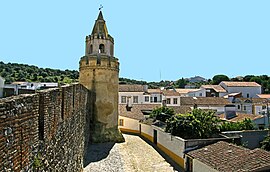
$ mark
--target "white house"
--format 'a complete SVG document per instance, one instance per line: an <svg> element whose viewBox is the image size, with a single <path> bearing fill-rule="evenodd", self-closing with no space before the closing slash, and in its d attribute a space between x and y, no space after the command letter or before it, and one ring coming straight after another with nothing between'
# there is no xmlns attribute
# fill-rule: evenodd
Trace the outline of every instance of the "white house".
<svg viewBox="0 0 270 172"><path fill-rule="evenodd" d="M148 89L147 93L150 95L150 103L159 104L163 103L162 102L162 90L158 88L159 89Z"/></svg>
<svg viewBox="0 0 270 172"><path fill-rule="evenodd" d="M0 76L0 98L4 97L3 96L3 91L5 79Z"/></svg>
<svg viewBox="0 0 270 172"><path fill-rule="evenodd" d="M196 108L208 110L213 110L219 113L224 112L225 110L225 106L231 104L228 99L223 98L219 97L181 97L180 100L180 106L183 106L192 108Z"/></svg>
<svg viewBox="0 0 270 172"><path fill-rule="evenodd" d="M180 106L180 93L176 92L178 91L172 90L163 90L163 101L165 105L166 103L166 106Z"/></svg>
<svg viewBox="0 0 270 172"><path fill-rule="evenodd" d="M149 104L150 102L150 96L147 92L147 86L145 85L119 85L119 104L126 104L130 106L131 106L134 104Z"/></svg>
<svg viewBox="0 0 270 172"><path fill-rule="evenodd" d="M267 112L268 103L268 99L258 98L236 98L233 102L233 103L236 107L236 111L239 112L250 114L258 115L259 114L266 114Z"/></svg>
<svg viewBox="0 0 270 172"><path fill-rule="evenodd" d="M227 92L228 94L233 93L239 93L241 92L243 97L246 98L250 98L257 97L257 94L261 94L261 85L260 85L255 82L238 82L222 81L219 85L223 87Z"/></svg>
<svg viewBox="0 0 270 172"><path fill-rule="evenodd" d="M226 95L227 93L227 92L224 88L219 85L203 85L199 88L207 90L206 91L206 96L204 97L222 97Z"/></svg>
<svg viewBox="0 0 270 172"><path fill-rule="evenodd" d="M187 167L186 171L201 172L226 172L247 171L251 171L255 172L264 171L269 171L270 169L269 156L270 158L270 152L260 149L256 149L252 150L245 148L241 146L237 146L234 144L223 141L218 142L201 148L194 150L189 151L191 152L186 153L187 157Z"/></svg>

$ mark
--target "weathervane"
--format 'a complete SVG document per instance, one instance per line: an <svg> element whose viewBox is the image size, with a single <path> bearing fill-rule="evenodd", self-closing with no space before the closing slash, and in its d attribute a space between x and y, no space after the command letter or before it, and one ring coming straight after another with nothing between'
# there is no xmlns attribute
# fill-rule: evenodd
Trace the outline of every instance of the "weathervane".
<svg viewBox="0 0 270 172"><path fill-rule="evenodd" d="M100 3L100 5L99 10L100 12L103 7L102 3L101 5Z"/></svg>

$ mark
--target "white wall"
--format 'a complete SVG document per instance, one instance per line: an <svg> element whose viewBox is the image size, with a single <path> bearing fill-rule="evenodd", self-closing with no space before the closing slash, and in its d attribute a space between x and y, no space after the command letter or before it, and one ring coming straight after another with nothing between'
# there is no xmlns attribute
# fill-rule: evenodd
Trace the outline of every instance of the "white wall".
<svg viewBox="0 0 270 172"><path fill-rule="evenodd" d="M144 98L143 92L119 92L119 104L127 104L127 103L123 103L121 102L121 98L122 96L126 96L127 97L126 99L128 99L128 97L130 97L130 101L132 101L128 103L132 104L143 104L145 99ZM134 96L138 96L138 103L133 103L133 98ZM147 103L149 103L148 101Z"/></svg>
<svg viewBox="0 0 270 172"><path fill-rule="evenodd" d="M1 76L0 79L0 98L4 97L3 96L4 80L5 81Z"/></svg>
<svg viewBox="0 0 270 172"><path fill-rule="evenodd" d="M201 90L190 92L188 93L188 97L206 97L206 89L199 89Z"/></svg>
<svg viewBox="0 0 270 172"><path fill-rule="evenodd" d="M164 98L166 101L166 105L169 106L180 106L180 96L164 96ZM178 99L177 100L177 104L174 104L174 98ZM170 99L170 104L167 104L167 99Z"/></svg>
<svg viewBox="0 0 270 172"><path fill-rule="evenodd" d="M158 143L165 147L169 150L174 153L178 156L183 158L184 157L184 153L183 153L185 149L185 140L179 137L173 136L168 133L165 132L160 130L159 128L153 127L153 128L157 130L157 139Z"/></svg>
<svg viewBox="0 0 270 172"><path fill-rule="evenodd" d="M140 132L139 131L139 120L132 119L127 117L119 116L119 120L122 119L123 121L123 126L120 126L119 124L119 128L122 129L132 130Z"/></svg>
<svg viewBox="0 0 270 172"><path fill-rule="evenodd" d="M210 167L199 161L195 159L193 159L193 172L218 172L218 171Z"/></svg>
<svg viewBox="0 0 270 172"><path fill-rule="evenodd" d="M150 103L155 103L154 101L154 97L157 97L157 102L156 103L162 103L162 95L161 94L157 94L153 93L153 95L151 92L150 101L152 98L152 102Z"/></svg>
<svg viewBox="0 0 270 172"><path fill-rule="evenodd" d="M236 93L241 92L243 97L248 99L247 94L249 94L249 98L258 97L257 96L257 94L261 94L261 87L257 86L259 87L227 87L224 83L220 83L220 84L229 94L232 93Z"/></svg>

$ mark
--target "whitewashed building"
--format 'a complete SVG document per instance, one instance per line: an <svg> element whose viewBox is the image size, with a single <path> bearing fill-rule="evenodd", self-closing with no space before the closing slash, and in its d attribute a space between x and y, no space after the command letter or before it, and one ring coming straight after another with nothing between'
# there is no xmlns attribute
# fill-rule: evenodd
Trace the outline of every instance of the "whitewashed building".
<svg viewBox="0 0 270 172"><path fill-rule="evenodd" d="M255 82L238 82L222 81L219 85L223 87L227 92L228 94L233 93L242 93L242 96L245 98L250 98L257 97L257 94L261 94L261 85L260 85Z"/></svg>

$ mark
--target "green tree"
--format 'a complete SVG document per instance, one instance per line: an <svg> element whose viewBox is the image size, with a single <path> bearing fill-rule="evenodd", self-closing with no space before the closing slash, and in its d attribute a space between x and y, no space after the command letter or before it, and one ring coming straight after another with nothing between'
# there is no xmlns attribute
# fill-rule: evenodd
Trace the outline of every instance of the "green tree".
<svg viewBox="0 0 270 172"><path fill-rule="evenodd" d="M176 87L179 88L185 88L185 85L187 85L187 81L183 78L182 78L176 81Z"/></svg>
<svg viewBox="0 0 270 172"><path fill-rule="evenodd" d="M175 115L175 113L173 109L171 108L167 108L169 107L161 106L163 107L156 108L151 112L150 117L153 118L157 119L161 121L166 122L166 120L170 118L171 116Z"/></svg>
<svg viewBox="0 0 270 172"><path fill-rule="evenodd" d="M178 114L174 115L166 121L167 126L166 127L165 131L168 132L172 133L174 135L179 136L186 139L203 138L208 138L213 136L219 133L219 119L215 116L213 111L204 111L200 109L195 109L191 112L193 113L182 114Z"/></svg>
<svg viewBox="0 0 270 172"><path fill-rule="evenodd" d="M219 75L215 75L212 79L212 84L216 85L223 81L229 81L230 80L228 76L221 74Z"/></svg>
<svg viewBox="0 0 270 172"><path fill-rule="evenodd" d="M249 130L253 130L255 129L255 125L252 120L246 118L242 121L236 122L223 122L220 126L220 131L236 131Z"/></svg>

